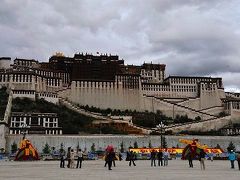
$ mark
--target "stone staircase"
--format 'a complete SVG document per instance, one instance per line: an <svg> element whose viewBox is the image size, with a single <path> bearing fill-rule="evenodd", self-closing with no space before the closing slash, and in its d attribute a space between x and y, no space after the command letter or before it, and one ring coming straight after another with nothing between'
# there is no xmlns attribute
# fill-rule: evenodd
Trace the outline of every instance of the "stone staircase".
<svg viewBox="0 0 240 180"><path fill-rule="evenodd" d="M101 114L88 111L84 110L86 109L81 109L80 107L75 105L67 100L63 98L59 97L59 103L76 112L80 114L82 114L86 116L91 117L95 119L100 121L104 120L106 124L107 123L111 123L114 122L115 124L120 123L118 124L125 122L121 120L117 120L110 118L111 117L101 115ZM151 132L151 130L143 127L137 126L131 123L125 123L127 124L124 128L124 130L130 134L144 134L144 135L152 133ZM123 129L119 129L122 130L123 130Z"/></svg>
<svg viewBox="0 0 240 180"><path fill-rule="evenodd" d="M73 104L67 100L62 98L59 98L59 103L76 112L80 114L82 114L86 116L94 118L100 120L110 120L107 116L99 115L99 114L87 111L85 109L81 109L81 108Z"/></svg>
<svg viewBox="0 0 240 180"><path fill-rule="evenodd" d="M165 127L165 131L170 131L174 134L176 133L180 133L181 131L185 131L185 130L189 131L200 132L208 132L212 130L216 131L222 128L231 123L231 115L223 117L209 119L205 120L196 121L194 122L190 122L178 124L172 125Z"/></svg>
<svg viewBox="0 0 240 180"><path fill-rule="evenodd" d="M230 123L231 123L231 116L229 115L222 117L218 117L214 115L205 112L203 111L208 109L200 110L196 110L179 104L163 100L161 100L165 102L175 106L186 109L186 113L188 111L199 113L200 115L204 115L206 117L208 116L209 118L191 122L182 123L171 125L165 127L165 131L171 131L173 134L178 133L182 131L188 131L203 132L207 132L213 130L217 131Z"/></svg>

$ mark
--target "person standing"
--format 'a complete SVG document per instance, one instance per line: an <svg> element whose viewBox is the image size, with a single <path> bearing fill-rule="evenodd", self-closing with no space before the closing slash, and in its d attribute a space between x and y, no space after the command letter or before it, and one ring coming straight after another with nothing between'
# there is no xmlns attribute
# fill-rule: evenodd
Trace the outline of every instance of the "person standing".
<svg viewBox="0 0 240 180"><path fill-rule="evenodd" d="M74 162L75 154L74 150L72 149L71 148L70 157L70 168L74 168L75 164Z"/></svg>
<svg viewBox="0 0 240 180"><path fill-rule="evenodd" d="M153 166L153 163L155 167L156 165L156 161L155 163L156 157L156 151L155 153L154 148L151 153L150 160L151 158L151 166Z"/></svg>
<svg viewBox="0 0 240 180"><path fill-rule="evenodd" d="M68 147L67 156L67 160L68 162L67 167L70 168L70 164L71 160L70 159L71 147Z"/></svg>
<svg viewBox="0 0 240 180"><path fill-rule="evenodd" d="M165 151L163 153L164 166L168 166L168 162L169 154L166 148Z"/></svg>
<svg viewBox="0 0 240 180"><path fill-rule="evenodd" d="M65 151L62 149L60 152L60 168L65 168Z"/></svg>
<svg viewBox="0 0 240 180"><path fill-rule="evenodd" d="M230 152L228 156L228 160L229 159L231 164L231 168L234 169L235 168L234 165L234 161L236 160L236 156L234 151L232 150L230 150Z"/></svg>
<svg viewBox="0 0 240 180"><path fill-rule="evenodd" d="M134 161L135 159L135 155L132 150L129 154L129 166L131 166L131 161L135 167L136 165Z"/></svg>
<svg viewBox="0 0 240 180"><path fill-rule="evenodd" d="M205 159L205 156L206 154L202 148L200 151L199 158L201 170L205 170L205 161L204 163Z"/></svg>
<svg viewBox="0 0 240 180"><path fill-rule="evenodd" d="M78 149L77 152L77 164L76 168L79 168L77 167L81 168L82 167L83 155L83 151L80 149Z"/></svg>
<svg viewBox="0 0 240 180"><path fill-rule="evenodd" d="M160 148L158 154L157 152L158 166L160 166L160 163L162 167L163 165L163 161L162 157L163 159L163 154L161 149Z"/></svg>

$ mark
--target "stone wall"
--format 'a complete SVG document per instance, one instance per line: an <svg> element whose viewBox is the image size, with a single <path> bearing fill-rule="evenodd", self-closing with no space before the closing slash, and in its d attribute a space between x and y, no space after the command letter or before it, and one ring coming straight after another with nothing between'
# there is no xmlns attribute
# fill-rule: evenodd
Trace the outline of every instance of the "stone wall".
<svg viewBox="0 0 240 180"><path fill-rule="evenodd" d="M104 82L103 86L101 81L99 86L95 87L91 87L91 82L84 82L80 87L78 82L73 81L71 85L71 91L68 98L70 101L76 104L92 106L97 107L103 109L107 109L107 108L124 110L128 109L140 111L141 103L141 98L139 89L133 89L123 88L121 84L117 85L116 83L113 87L113 82ZM110 83L112 83L111 87Z"/></svg>
<svg viewBox="0 0 240 180"><path fill-rule="evenodd" d="M113 136L108 135L102 136L104 135L88 136L63 136L57 135L53 136L41 135L27 135L27 137L36 148L37 148L40 153L47 142L53 148L59 149L62 142L66 150L69 146L75 148L79 145L80 148L90 151L92 145L94 142L96 150L104 150L108 144L112 144L118 151L122 142L126 151L129 146L133 146L135 141L136 141L139 147L148 147L150 141L153 147L160 147L160 136L117 136L119 135ZM210 147L216 147L218 143L225 151L228 146L231 140L233 142L237 150L240 150L240 144L239 137L215 136L165 136L167 141L168 147L174 147L178 146L181 147L185 147L185 144L179 143L179 139L195 139L193 138L199 139L200 143L208 145ZM18 145L23 135L7 135L7 152L11 151L11 146L15 141Z"/></svg>

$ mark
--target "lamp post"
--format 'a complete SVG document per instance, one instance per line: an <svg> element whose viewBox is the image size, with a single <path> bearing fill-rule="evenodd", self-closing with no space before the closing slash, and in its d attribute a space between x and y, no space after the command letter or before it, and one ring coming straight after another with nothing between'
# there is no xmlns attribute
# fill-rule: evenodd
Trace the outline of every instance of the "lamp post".
<svg viewBox="0 0 240 180"><path fill-rule="evenodd" d="M164 125L162 121L161 120L160 124L159 124L156 126L159 131L160 129L161 141L161 148L162 150L163 140L163 129L165 125Z"/></svg>

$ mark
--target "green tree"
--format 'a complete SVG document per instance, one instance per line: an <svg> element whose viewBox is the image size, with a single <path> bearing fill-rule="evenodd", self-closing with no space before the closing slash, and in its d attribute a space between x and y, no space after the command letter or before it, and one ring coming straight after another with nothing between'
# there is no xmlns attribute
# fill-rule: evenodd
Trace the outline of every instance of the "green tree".
<svg viewBox="0 0 240 180"><path fill-rule="evenodd" d="M152 148L152 144L150 139L149 142L148 147L151 148Z"/></svg>
<svg viewBox="0 0 240 180"><path fill-rule="evenodd" d="M195 121L200 121L201 119L200 115L199 117L198 115L196 118L195 116Z"/></svg>
<svg viewBox="0 0 240 180"><path fill-rule="evenodd" d="M60 146L59 152L62 153L64 153L65 152L63 143L61 143Z"/></svg>
<svg viewBox="0 0 240 180"><path fill-rule="evenodd" d="M95 143L93 143L91 147L91 152L95 152L96 151L95 147Z"/></svg>
<svg viewBox="0 0 240 180"><path fill-rule="evenodd" d="M79 142L78 143L76 148L77 150L80 149Z"/></svg>
<svg viewBox="0 0 240 180"><path fill-rule="evenodd" d="M135 140L134 144L134 148L138 148L138 144Z"/></svg>
<svg viewBox="0 0 240 180"><path fill-rule="evenodd" d="M220 149L221 149L221 147L218 143L215 148Z"/></svg>
<svg viewBox="0 0 240 180"><path fill-rule="evenodd" d="M167 142L165 136L163 136L162 141L162 146L163 148L167 148Z"/></svg>
<svg viewBox="0 0 240 180"><path fill-rule="evenodd" d="M124 147L123 140L120 145L120 152L123 153L124 151Z"/></svg>
<svg viewBox="0 0 240 180"><path fill-rule="evenodd" d="M43 148L42 152L45 154L50 154L51 150L50 146L49 146L47 142Z"/></svg>
<svg viewBox="0 0 240 180"><path fill-rule="evenodd" d="M0 153L4 153L5 149L4 148L0 148Z"/></svg>
<svg viewBox="0 0 240 180"><path fill-rule="evenodd" d="M11 146L11 153L15 153L16 152L18 147L17 146L16 142L14 141L12 145Z"/></svg>
<svg viewBox="0 0 240 180"><path fill-rule="evenodd" d="M219 113L219 117L223 117L227 115L224 111Z"/></svg>

